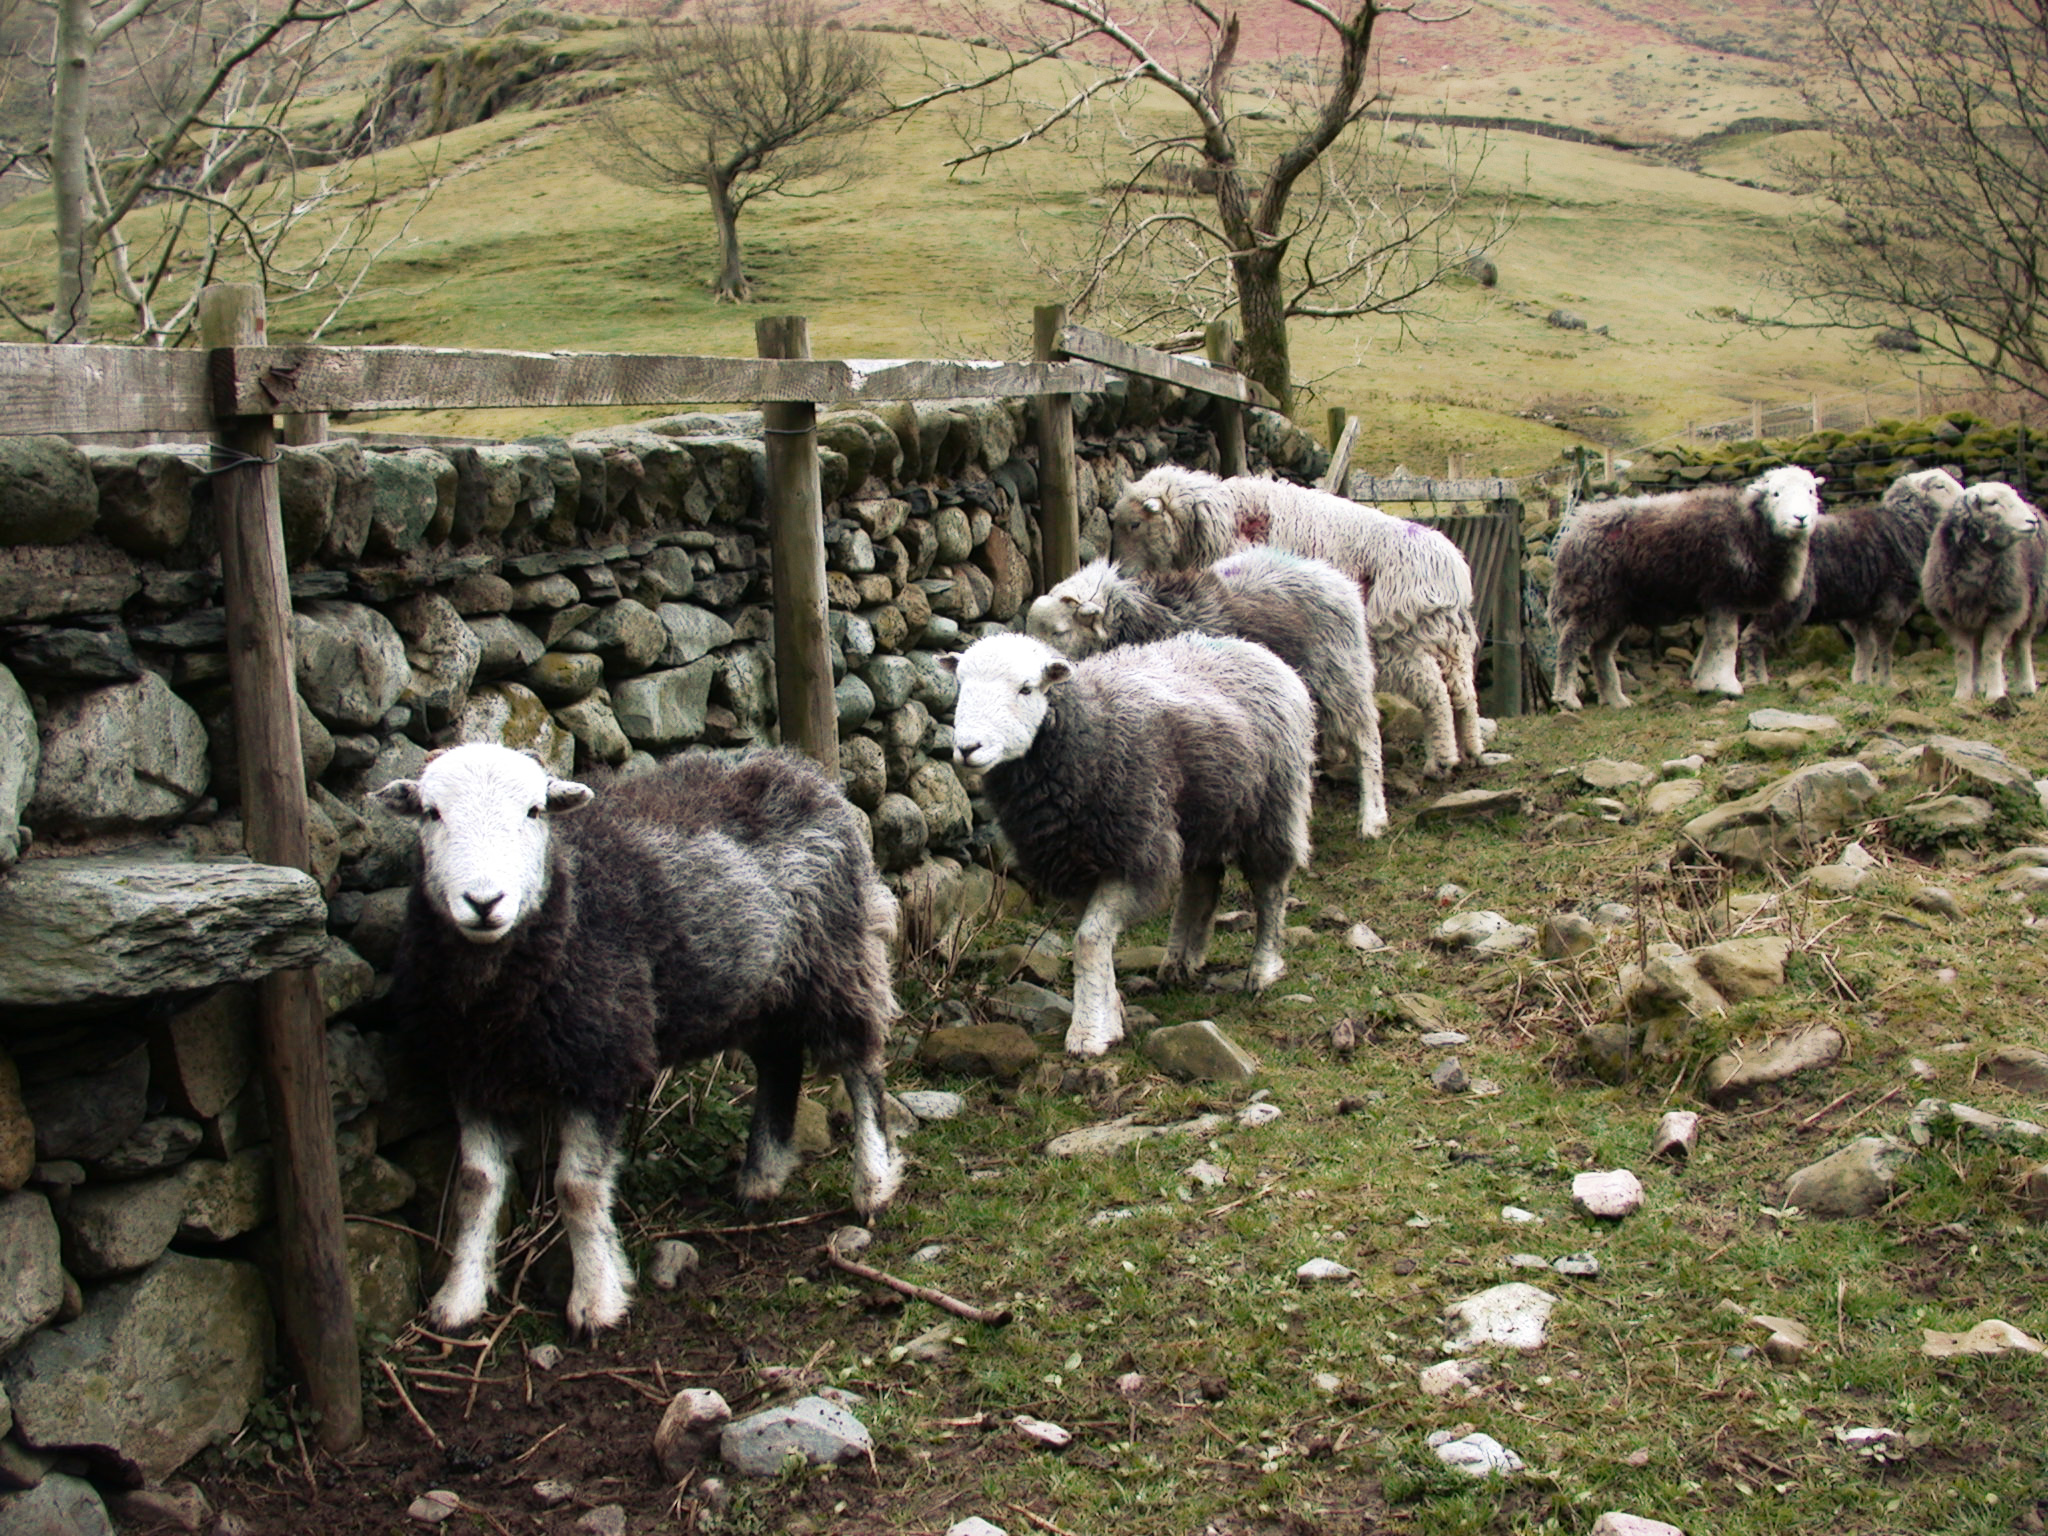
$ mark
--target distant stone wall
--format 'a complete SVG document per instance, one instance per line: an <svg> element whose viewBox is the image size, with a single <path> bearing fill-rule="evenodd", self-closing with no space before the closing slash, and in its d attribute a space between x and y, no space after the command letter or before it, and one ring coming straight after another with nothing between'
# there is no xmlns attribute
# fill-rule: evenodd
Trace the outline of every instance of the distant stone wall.
<svg viewBox="0 0 2048 1536"><path fill-rule="evenodd" d="M79 449L54 439L0 441L0 871L0 1116L0 1490L28 1488L55 1467L121 1484L159 1478L240 1423L261 1384L272 1330L261 1298L272 1187L254 1040L253 979L276 967L318 963L346 1212L433 1224L453 1139L446 1103L381 1024L379 1002L415 860L415 833L366 798L443 743L481 738L536 750L561 774L638 770L673 752L775 740L763 448L758 415L689 415L558 438L488 446L376 449L350 441L279 451L282 508L292 587L299 718L315 840L311 878L243 861L217 541L205 448ZM953 683L934 658L1014 619L1038 587L1036 452L1030 402L990 401L828 413L819 428L843 780L872 827L878 858L926 936L986 882L983 826L949 760ZM1128 479L1165 460L1214 467L1213 438L1181 391L1132 380L1078 401L1084 559L1107 547L1106 507ZM352 1220L348 1232L363 1330L395 1334L418 1305L420 1253L394 1227ZM1321 451L1281 418L1259 416L1249 437L1261 465L1312 476Z"/></svg>

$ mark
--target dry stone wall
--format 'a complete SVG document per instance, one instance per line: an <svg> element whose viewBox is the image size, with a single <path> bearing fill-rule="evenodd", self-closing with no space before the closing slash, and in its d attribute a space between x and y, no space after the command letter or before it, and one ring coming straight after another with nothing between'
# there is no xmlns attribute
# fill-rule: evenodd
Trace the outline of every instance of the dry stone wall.
<svg viewBox="0 0 2048 1536"><path fill-rule="evenodd" d="M259 1277L267 1265L272 1173L256 1063L253 981L273 968L316 964L327 1009L330 1081L346 1211L433 1225L453 1136L447 1106L404 1042L382 1034L379 1002L415 860L414 832L366 797L444 743L482 738L537 751L561 774L634 773L677 751L772 743L776 716L759 416L689 414L557 440L386 450L351 440L279 451L299 716L315 843L311 875L250 865L240 853L239 792L214 510L206 447L78 448L55 439L0 441L0 1007L0 1496L78 1470L117 1485L159 1478L243 1420L274 1344ZM845 786L870 823L878 859L927 934L990 881L990 835L949 760L954 685L935 658L1015 619L1037 589L1037 471L1030 402L991 400L829 413L819 425L832 647ZM1136 380L1079 401L1084 559L1107 547L1106 507L1126 480L1165 460L1214 467L1213 441L1196 402ZM352 1221L347 1228L361 1328L394 1334L418 1306L420 1252L396 1226ZM1320 450L1282 419L1258 417L1250 437L1259 462L1304 477L1320 470Z"/></svg>

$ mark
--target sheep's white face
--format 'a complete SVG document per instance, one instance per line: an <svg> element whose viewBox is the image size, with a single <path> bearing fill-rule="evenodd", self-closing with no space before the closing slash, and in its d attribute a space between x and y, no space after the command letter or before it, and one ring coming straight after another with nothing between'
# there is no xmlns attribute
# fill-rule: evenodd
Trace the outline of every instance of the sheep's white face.
<svg viewBox="0 0 2048 1536"><path fill-rule="evenodd" d="M941 657L940 664L958 677L960 688L954 719L955 761L982 770L1023 756L1029 751L1050 707L1047 690L1071 676L1071 664L1047 643L1024 635L1006 634L983 639L959 655Z"/></svg>
<svg viewBox="0 0 2048 1536"><path fill-rule="evenodd" d="M433 908L466 939L482 944L498 942L538 908L548 891L548 817L578 810L594 797L585 785L554 778L536 758L504 747L478 743L455 748L432 757L417 780L398 780L376 791L374 797L388 809L418 822L424 865L423 887Z"/></svg>
<svg viewBox="0 0 2048 1536"><path fill-rule="evenodd" d="M1770 529L1780 538L1790 540L1808 536L1821 513L1819 490L1822 479L1800 466L1784 466L1767 472L1749 486L1746 499L1761 515Z"/></svg>
<svg viewBox="0 0 2048 1536"><path fill-rule="evenodd" d="M1939 468L1911 472L1897 478L1885 496L1888 501L1895 495L1920 499L1932 506L1938 514L1946 511L1962 496L1964 488L1954 476Z"/></svg>
<svg viewBox="0 0 2048 1536"><path fill-rule="evenodd" d="M1134 570L1169 570L1173 568L1181 511L1176 499L1192 487L1171 473L1156 470L1127 485L1111 509L1111 560Z"/></svg>
<svg viewBox="0 0 2048 1536"><path fill-rule="evenodd" d="M1978 527L1985 542L1995 548L2007 548L2032 535L2041 525L2041 515L2008 485L2000 482L1983 482L1964 491L1961 504Z"/></svg>
<svg viewBox="0 0 2048 1536"><path fill-rule="evenodd" d="M1027 614L1025 633L1053 647L1069 659L1083 659L1103 649L1107 643L1105 620L1108 593L1118 575L1111 561L1099 560L1088 565L1033 602Z"/></svg>

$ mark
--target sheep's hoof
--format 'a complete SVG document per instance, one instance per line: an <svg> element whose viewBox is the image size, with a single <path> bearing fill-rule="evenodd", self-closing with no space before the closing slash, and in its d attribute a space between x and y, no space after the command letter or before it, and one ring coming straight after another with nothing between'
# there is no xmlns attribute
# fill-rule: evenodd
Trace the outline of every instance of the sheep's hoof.
<svg viewBox="0 0 2048 1536"><path fill-rule="evenodd" d="M1997 719L2010 719L2018 715L2018 706L2008 693L1990 701L1987 707L1987 713Z"/></svg>
<svg viewBox="0 0 2048 1536"><path fill-rule="evenodd" d="M473 1326L484 1316L485 1307L482 1301L465 1298L453 1298L443 1293L435 1297L427 1311L427 1322L433 1331L446 1334L458 1334Z"/></svg>

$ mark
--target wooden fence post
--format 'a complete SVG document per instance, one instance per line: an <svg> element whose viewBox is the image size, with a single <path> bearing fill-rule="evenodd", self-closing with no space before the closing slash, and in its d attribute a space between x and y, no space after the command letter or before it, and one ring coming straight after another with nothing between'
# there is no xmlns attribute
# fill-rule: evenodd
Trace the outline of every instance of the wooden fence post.
<svg viewBox="0 0 2048 1536"><path fill-rule="evenodd" d="M288 413L277 420L277 441L286 446L309 446L324 443L330 440L328 412Z"/></svg>
<svg viewBox="0 0 2048 1536"><path fill-rule="evenodd" d="M1520 525L1520 505L1512 500L1503 500L1494 504L1496 512L1509 518L1511 525L1501 566L1493 625L1492 670L1487 707L1492 718L1499 719L1520 715L1524 710L1523 674L1524 636L1522 625L1523 574L1522 570L1523 544Z"/></svg>
<svg viewBox="0 0 2048 1536"><path fill-rule="evenodd" d="M767 470L778 714L782 743L796 746L838 777L837 704L830 661L827 592L815 404L808 402L766 402L763 407ZM757 352L761 358L809 359L808 321L801 316L763 317L756 324Z"/></svg>
<svg viewBox="0 0 2048 1536"><path fill-rule="evenodd" d="M1038 469L1041 587L1048 590L1079 568L1080 525L1073 402L1070 394L1040 395L1038 403L1039 464ZM1060 334L1067 324L1067 311L1064 305L1036 306L1033 321L1033 358L1042 364L1058 360Z"/></svg>
<svg viewBox="0 0 2048 1536"><path fill-rule="evenodd" d="M1359 429L1359 422L1353 420L1344 424L1333 442L1332 454L1324 475L1319 482L1319 488L1341 496L1346 494L1351 459ZM1332 426L1336 427L1342 412L1336 409L1332 414Z"/></svg>
<svg viewBox="0 0 2048 1536"><path fill-rule="evenodd" d="M1764 406L1762 400L1751 400L1751 436L1753 440L1761 440L1764 435Z"/></svg>
<svg viewBox="0 0 2048 1536"><path fill-rule="evenodd" d="M1219 471L1224 478L1247 474L1248 465L1243 406L1234 400L1221 399L1219 403L1218 428ZM1229 321L1210 322L1205 329L1205 350L1208 361L1216 367L1234 367L1234 331Z"/></svg>
<svg viewBox="0 0 2048 1536"><path fill-rule="evenodd" d="M360 1365L345 1244L326 1052L325 1015L313 968L272 972L257 983L260 1043L273 1153L282 1276L279 1297L287 1345L318 1421L317 1439L331 1451L360 1441L362 1430ZM257 862L310 869L307 801L298 724L286 570L271 416L217 417L213 497L218 525L245 842ZM202 343L211 350L264 344L266 319L261 287L221 284L203 290L200 313Z"/></svg>
<svg viewBox="0 0 2048 1536"><path fill-rule="evenodd" d="M1347 422L1347 412L1342 406L1333 406L1328 409L1327 417L1328 425L1328 442L1333 454L1341 439Z"/></svg>

